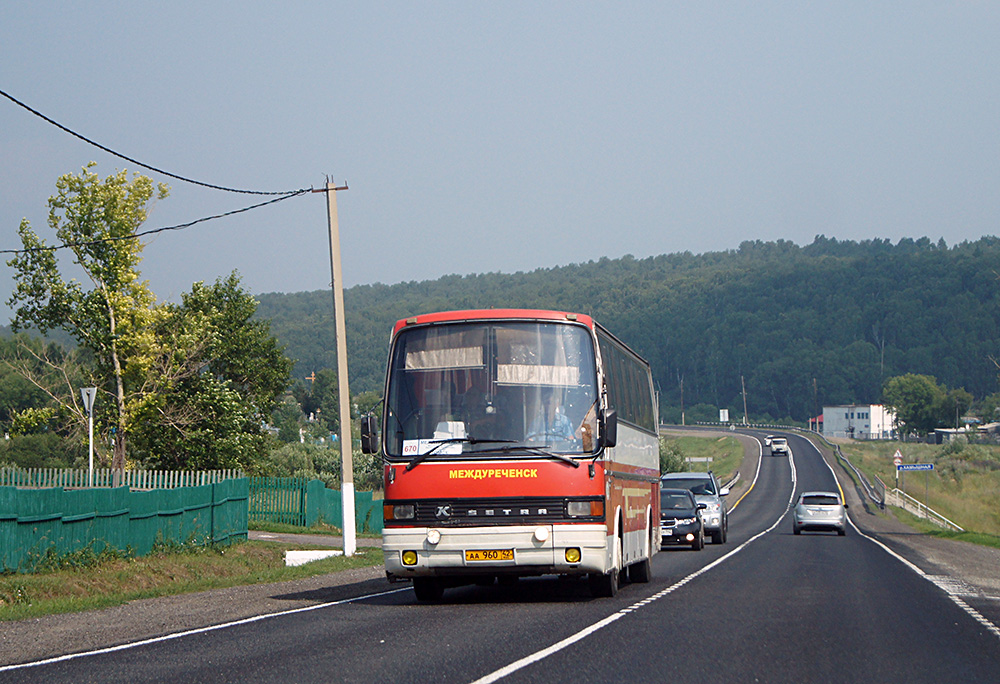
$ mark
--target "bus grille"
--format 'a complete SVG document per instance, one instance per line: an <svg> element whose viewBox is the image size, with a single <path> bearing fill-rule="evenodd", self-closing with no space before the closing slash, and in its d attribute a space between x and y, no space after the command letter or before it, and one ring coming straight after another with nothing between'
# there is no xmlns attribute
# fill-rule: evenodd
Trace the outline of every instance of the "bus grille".
<svg viewBox="0 0 1000 684"><path fill-rule="evenodd" d="M484 499L428 499L412 501L385 501L386 504L414 503L415 507L415 516L412 520L386 521L386 526L475 526L586 522L602 522L604 517L586 516L569 516L566 511L566 499L553 497L533 497L527 498Z"/></svg>

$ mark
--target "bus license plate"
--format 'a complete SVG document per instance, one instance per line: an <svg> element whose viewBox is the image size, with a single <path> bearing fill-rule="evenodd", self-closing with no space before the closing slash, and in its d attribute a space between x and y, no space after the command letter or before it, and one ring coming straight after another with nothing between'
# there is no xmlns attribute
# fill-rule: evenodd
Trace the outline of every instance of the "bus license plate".
<svg viewBox="0 0 1000 684"><path fill-rule="evenodd" d="M502 549L498 550L465 550L465 560L473 562L480 561L510 561L514 560L513 549Z"/></svg>

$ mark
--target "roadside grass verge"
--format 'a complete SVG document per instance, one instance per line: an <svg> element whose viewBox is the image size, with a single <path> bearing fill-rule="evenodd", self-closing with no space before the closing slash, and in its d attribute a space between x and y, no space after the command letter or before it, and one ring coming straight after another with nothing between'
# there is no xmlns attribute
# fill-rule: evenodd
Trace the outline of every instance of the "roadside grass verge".
<svg viewBox="0 0 1000 684"><path fill-rule="evenodd" d="M740 442L733 436L702 436L678 435L664 432L661 436L669 450L680 456L679 471L713 471L722 485L735 477L742 462L743 448ZM685 462L685 458L712 459L708 461Z"/></svg>
<svg viewBox="0 0 1000 684"><path fill-rule="evenodd" d="M275 533L280 534L298 534L317 535L342 536L342 529L325 523L319 523L312 527L306 528L288 524L267 522L265 521L249 521L248 526L249 530ZM381 533L358 533L356 537L373 538L381 538Z"/></svg>
<svg viewBox="0 0 1000 684"><path fill-rule="evenodd" d="M900 474L900 489L964 528L967 533L947 533L931 523L899 511L896 516L922 531L951 538L982 539L976 542L991 545L990 540L1000 538L1000 509L997 505L997 494L1000 490L1000 446L988 445L934 445L893 442L853 442L840 444L842 452L873 482L876 475L890 488L896 485L896 472L892 457L897 449L902 453L904 463L929 463L934 465L934 471L912 471ZM920 526L909 521L920 521Z"/></svg>
<svg viewBox="0 0 1000 684"><path fill-rule="evenodd" d="M379 548L360 548L352 558L333 557L293 567L285 567L284 552L294 547L287 544L249 541L226 546L164 545L159 551L141 558L122 553L97 554L92 558L61 561L57 558L49 559L47 568L33 573L0 573L0 621L18 620L52 614L89 610L117 605L138 599L172 595L228 587L286 581L354 568L378 565L384 561ZM295 549L322 548L308 545L294 545Z"/></svg>
<svg viewBox="0 0 1000 684"><path fill-rule="evenodd" d="M977 532L960 532L944 529L903 509L892 507L892 512L897 519L920 532L934 537L957 540L1000 549L1000 537L993 535Z"/></svg>

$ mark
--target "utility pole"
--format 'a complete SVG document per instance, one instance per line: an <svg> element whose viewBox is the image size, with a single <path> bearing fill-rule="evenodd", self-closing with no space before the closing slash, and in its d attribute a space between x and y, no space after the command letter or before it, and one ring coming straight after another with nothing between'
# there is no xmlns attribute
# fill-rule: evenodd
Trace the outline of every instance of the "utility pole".
<svg viewBox="0 0 1000 684"><path fill-rule="evenodd" d="M741 375L741 383L743 399L744 411L744 425L748 424L747 408L746 395L744 376Z"/></svg>
<svg viewBox="0 0 1000 684"><path fill-rule="evenodd" d="M342 463L342 497L344 556L354 556L356 549L355 511L352 452L353 446L350 411L351 407L349 390L342 274L336 192L348 189L347 184L337 187L328 179L325 189L318 192L326 192L327 200L332 282L337 352L337 372L339 388L340 444Z"/></svg>
<svg viewBox="0 0 1000 684"><path fill-rule="evenodd" d="M819 433L818 426L819 414L818 398L818 394L817 381L815 377L812 380L814 395L814 417L816 424L815 431Z"/></svg>
<svg viewBox="0 0 1000 684"><path fill-rule="evenodd" d="M684 381L683 376L680 380L680 393L681 415L681 423L683 427L686 423L685 422L684 399Z"/></svg>

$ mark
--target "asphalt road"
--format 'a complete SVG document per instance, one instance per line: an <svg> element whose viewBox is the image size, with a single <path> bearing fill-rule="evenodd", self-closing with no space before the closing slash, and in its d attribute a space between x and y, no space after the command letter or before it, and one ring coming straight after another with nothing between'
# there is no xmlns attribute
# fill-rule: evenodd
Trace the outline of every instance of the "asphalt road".
<svg viewBox="0 0 1000 684"><path fill-rule="evenodd" d="M947 552L942 560L867 511L851 487L845 490L854 526L844 538L830 533L792 535L788 509L795 491L838 488L837 480L817 450L802 437L789 436L792 458L757 456L755 441L740 481L728 501L731 509L729 542L699 551L670 547L653 559L654 581L646 585L626 585L614 599L591 599L585 583L546 578L523 580L511 587L470 587L448 590L441 604L419 604L407 585L392 585L363 574L348 583L331 575L308 584L272 585L256 595L260 604L233 608L221 592L188 597L188 632L179 634L175 619L131 629L133 637L109 636L93 645L113 648L92 654L79 634L73 646L47 646L43 654L26 646L32 627L41 641L47 628L77 633L59 619L0 625L3 664L56 656L52 662L0 670L0 682L490 682L810 682L997 682L1000 667L1000 602L989 591L997 570L954 562L951 569L984 580L960 590L939 578L949 576ZM146 604L149 620L158 620L168 602ZM64 620L97 620L117 613L100 611ZM134 609L122 608L123 624L136 619ZM215 609L220 618L213 621L204 616Z"/></svg>

